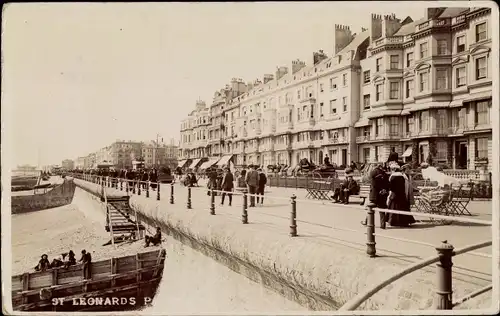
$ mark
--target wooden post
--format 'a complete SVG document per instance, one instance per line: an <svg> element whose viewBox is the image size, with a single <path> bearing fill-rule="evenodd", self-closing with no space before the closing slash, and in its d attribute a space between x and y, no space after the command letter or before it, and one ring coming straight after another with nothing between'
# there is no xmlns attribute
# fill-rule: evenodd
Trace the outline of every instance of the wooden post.
<svg viewBox="0 0 500 316"><path fill-rule="evenodd" d="M188 186L188 190L187 205L187 209L192 209L191 198L191 188L192 187Z"/></svg>
<svg viewBox="0 0 500 316"><path fill-rule="evenodd" d="M211 189L210 192L210 215L215 215L215 193L213 189Z"/></svg>
<svg viewBox="0 0 500 316"><path fill-rule="evenodd" d="M438 282L436 293L437 297L436 302L436 309L441 310L450 310L453 308L452 299L452 268L453 264L452 259L454 247L445 240L440 246L436 247L440 260L437 264L437 284Z"/></svg>
<svg viewBox="0 0 500 316"><path fill-rule="evenodd" d="M291 200L291 208L290 227L290 235L291 237L295 237L297 236L297 232L296 213L296 196L294 195L292 195Z"/></svg>
<svg viewBox="0 0 500 316"><path fill-rule="evenodd" d="M114 275L116 274L117 270L116 258L111 258L110 261L111 267L110 265L112 278L111 281L111 287L115 287L116 282L115 279Z"/></svg>
<svg viewBox="0 0 500 316"><path fill-rule="evenodd" d="M54 268L53 270L52 268L52 285L54 286L58 284L58 273L59 269L58 268Z"/></svg>
<svg viewBox="0 0 500 316"><path fill-rule="evenodd" d="M170 204L174 204L174 183L172 182L170 186L171 186L170 197Z"/></svg>
<svg viewBox="0 0 500 316"><path fill-rule="evenodd" d="M375 230L375 212L373 208L375 207L375 204L371 203L370 202L367 206L367 244L366 242L367 248L367 254L371 257L376 257L376 253Z"/></svg>
<svg viewBox="0 0 500 316"><path fill-rule="evenodd" d="M29 289L29 281L30 277L29 273L24 273L22 277L22 286L23 292L28 291ZM23 304L27 304L28 302L28 298L27 296L23 296Z"/></svg>
<svg viewBox="0 0 500 316"><path fill-rule="evenodd" d="M243 191L243 201L242 218L242 223L244 224L248 224L248 212L247 214L248 206L248 200L247 191L245 188Z"/></svg>
<svg viewBox="0 0 500 316"><path fill-rule="evenodd" d="M139 254L138 252L136 255L136 273L137 291L137 296L139 299L142 295L142 291L141 288L140 283L142 279L142 273L140 270L142 266L142 265Z"/></svg>
<svg viewBox="0 0 500 316"><path fill-rule="evenodd" d="M161 190L160 186L160 182L158 180L157 185L157 200L160 200L160 188Z"/></svg>

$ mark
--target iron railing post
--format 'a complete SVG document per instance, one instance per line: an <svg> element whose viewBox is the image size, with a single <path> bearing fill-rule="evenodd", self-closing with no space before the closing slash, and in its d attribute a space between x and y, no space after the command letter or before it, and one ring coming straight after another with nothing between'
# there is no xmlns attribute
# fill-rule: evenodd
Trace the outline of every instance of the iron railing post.
<svg viewBox="0 0 500 316"><path fill-rule="evenodd" d="M215 193L213 189L211 189L210 192L210 215L215 215Z"/></svg>
<svg viewBox="0 0 500 316"><path fill-rule="evenodd" d="M146 197L148 198L150 197L150 193L149 193L151 181L148 180L146 183Z"/></svg>
<svg viewBox="0 0 500 316"><path fill-rule="evenodd" d="M192 209L191 198L191 188L192 187L188 186L188 190L187 205L187 209Z"/></svg>
<svg viewBox="0 0 500 316"><path fill-rule="evenodd" d="M292 195L291 200L291 207L290 226L290 235L291 237L295 237L297 236L297 232L296 213L296 196L294 195Z"/></svg>
<svg viewBox="0 0 500 316"><path fill-rule="evenodd" d="M160 182L158 181L157 181L157 200L160 200L160 188L161 190L160 186Z"/></svg>
<svg viewBox="0 0 500 316"><path fill-rule="evenodd" d="M170 186L171 187L170 194L170 204L174 204L174 183L172 182Z"/></svg>
<svg viewBox="0 0 500 316"><path fill-rule="evenodd" d="M141 187L143 183L141 183L143 182L139 180L137 183L138 185L137 194L140 195L141 195Z"/></svg>
<svg viewBox="0 0 500 316"><path fill-rule="evenodd" d="M452 303L452 268L453 264L452 259L454 247L445 240L440 246L436 247L439 257L439 261L437 264L437 273L438 283L436 293L437 294L436 301L436 309L441 310L451 310L453 306Z"/></svg>
<svg viewBox="0 0 500 316"><path fill-rule="evenodd" d="M247 191L245 188L243 191L243 200L242 217L242 223L244 224L248 224L248 211L247 213L248 207L248 200Z"/></svg>
<svg viewBox="0 0 500 316"><path fill-rule="evenodd" d="M373 208L375 207L375 204L371 203L370 202L367 206L367 240L367 254L371 257L376 257L376 252L375 231L375 212Z"/></svg>

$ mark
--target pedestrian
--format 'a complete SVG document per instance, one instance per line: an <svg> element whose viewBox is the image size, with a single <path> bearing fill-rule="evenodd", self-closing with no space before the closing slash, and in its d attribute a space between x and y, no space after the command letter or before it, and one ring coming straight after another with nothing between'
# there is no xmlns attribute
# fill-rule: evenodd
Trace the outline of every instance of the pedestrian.
<svg viewBox="0 0 500 316"><path fill-rule="evenodd" d="M248 189L248 193L250 194L250 203L249 207L255 207L255 195L257 191L257 188L259 184L259 174L256 169L256 165L252 165L249 172L246 174L245 181L246 184Z"/></svg>
<svg viewBox="0 0 500 316"><path fill-rule="evenodd" d="M259 175L259 181L257 190L257 194L263 196L259 198L258 195L257 198L257 204L263 204L264 197L265 187L267 183L267 177L265 173L264 173L262 169L258 169Z"/></svg>
<svg viewBox="0 0 500 316"><path fill-rule="evenodd" d="M222 191L223 191L221 199L221 205L224 205L224 201L227 193L229 201L229 206L231 206L232 202L232 192L234 188L234 177L229 168L227 167L226 166L224 175L222 181Z"/></svg>
<svg viewBox="0 0 500 316"><path fill-rule="evenodd" d="M91 279L91 257L90 253L86 252L86 250L84 249L81 251L82 255L81 259L78 261L83 263L83 278L86 280Z"/></svg>
<svg viewBox="0 0 500 316"><path fill-rule="evenodd" d="M370 182L370 187L369 202L373 204L380 209L386 209L387 207L386 201L387 199L389 188L389 177L386 171L383 167L382 163L378 163L374 169L370 172L368 178ZM385 230L386 226L386 213L379 211L380 219L380 228ZM363 225L367 225L367 218L362 223Z"/></svg>
<svg viewBox="0 0 500 316"><path fill-rule="evenodd" d="M387 207L392 210L396 210L410 212L409 189L410 184L405 178L401 171L401 168L398 163L393 161L389 166L391 173L389 180L389 194L387 198ZM387 222L392 226L407 227L416 222L412 215L408 215L389 213L388 215Z"/></svg>

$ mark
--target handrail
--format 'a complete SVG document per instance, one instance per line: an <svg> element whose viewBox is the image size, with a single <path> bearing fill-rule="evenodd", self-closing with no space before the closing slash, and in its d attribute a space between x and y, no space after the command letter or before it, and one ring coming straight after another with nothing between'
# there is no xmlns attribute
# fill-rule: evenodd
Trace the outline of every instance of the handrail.
<svg viewBox="0 0 500 316"><path fill-rule="evenodd" d="M409 274L417 270L437 262L440 260L440 255L435 255L435 256L425 259L410 266L406 268L385 280L381 282L372 288L355 296L340 308L339 311L353 311L369 298L388 285ZM478 249L493 245L491 240L489 241L485 241L468 246L462 248L453 252L452 256L460 255L461 254Z"/></svg>
<svg viewBox="0 0 500 316"><path fill-rule="evenodd" d="M103 192L104 201L106 206L107 213L109 224L111 239L112 244L115 249L116 249L116 246L114 242L114 235L112 226L111 213L109 209L109 205L107 201L107 193L104 184L101 184L101 185Z"/></svg>
<svg viewBox="0 0 500 316"><path fill-rule="evenodd" d="M469 300L487 292L491 290L492 290L492 284L490 284L469 294L460 299L459 299L452 303L452 306L455 307Z"/></svg>

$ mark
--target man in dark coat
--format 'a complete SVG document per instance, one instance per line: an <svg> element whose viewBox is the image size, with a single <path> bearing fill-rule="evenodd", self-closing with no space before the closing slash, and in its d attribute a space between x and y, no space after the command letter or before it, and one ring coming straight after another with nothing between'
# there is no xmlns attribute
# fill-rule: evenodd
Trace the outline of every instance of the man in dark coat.
<svg viewBox="0 0 500 316"><path fill-rule="evenodd" d="M355 195L359 193L359 187L357 183L353 178L353 173L352 169L348 168L345 170L346 178L340 186L340 188L336 188L333 197L336 203L340 203L347 204L349 203L349 195Z"/></svg>
<svg viewBox="0 0 500 316"><path fill-rule="evenodd" d="M223 191L221 199L221 205L224 205L224 201L227 193L229 200L229 206L231 206L232 202L232 192L234 188L234 177L229 168L225 168L225 172L223 177L222 180L221 186Z"/></svg>
<svg viewBox="0 0 500 316"><path fill-rule="evenodd" d="M369 202L373 204L378 208L385 209L387 208L387 198L389 191L389 177L386 171L382 166L382 164L378 164L376 168L370 172L369 178L370 180L370 187ZM386 229L386 225L387 217L385 212L379 212L380 216L380 226L382 229ZM367 219L361 224L366 225L367 223Z"/></svg>
<svg viewBox="0 0 500 316"><path fill-rule="evenodd" d="M85 248L83 251L82 249L82 256L80 260L78 261L83 263L83 276L85 280L91 279L91 254L86 252Z"/></svg>
<svg viewBox="0 0 500 316"><path fill-rule="evenodd" d="M261 198L257 197L257 204L263 204L265 188L265 186L267 183L267 177L265 173L264 173L262 169L258 169L259 175L259 180L256 194L259 195L263 196Z"/></svg>
<svg viewBox="0 0 500 316"><path fill-rule="evenodd" d="M154 236L145 236L145 247L149 247L150 244L152 244L155 246L162 243L162 235L161 228L157 226L156 233Z"/></svg>
<svg viewBox="0 0 500 316"><path fill-rule="evenodd" d="M45 271L48 269L50 269L50 262L49 262L47 254L43 254L40 259L38 264L35 268L36 271Z"/></svg>

